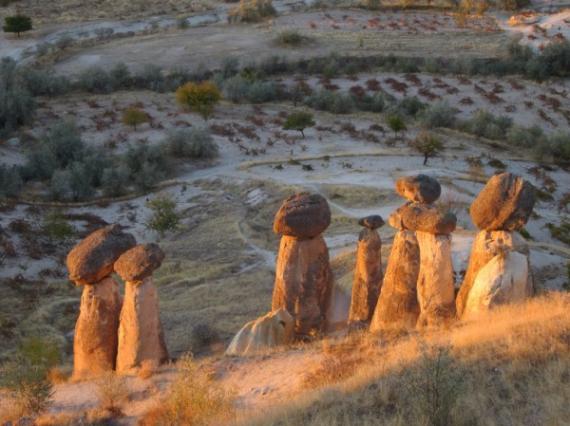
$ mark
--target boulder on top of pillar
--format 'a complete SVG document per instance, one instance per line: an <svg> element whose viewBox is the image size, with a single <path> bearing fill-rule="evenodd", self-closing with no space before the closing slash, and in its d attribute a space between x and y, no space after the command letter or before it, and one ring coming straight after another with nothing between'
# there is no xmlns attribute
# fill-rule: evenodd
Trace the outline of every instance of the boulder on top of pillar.
<svg viewBox="0 0 570 426"><path fill-rule="evenodd" d="M285 200L276 214L273 228L275 233L286 236L290 236L302 239L314 238L322 233L327 229L331 222L331 212L328 203L325 198L318 194L303 193L299 193L290 197Z"/></svg>
<svg viewBox="0 0 570 426"><path fill-rule="evenodd" d="M139 282L152 275L153 271L160 267L165 256L164 253L156 243L138 245L124 253L115 263L114 268L117 273L124 280L130 282Z"/></svg>
<svg viewBox="0 0 570 426"><path fill-rule="evenodd" d="M116 224L113 224L102 228L92 233L76 245L69 253L67 257L67 265L70 280L74 281L77 285L95 284L113 272L113 265L120 255L136 245L136 240L132 235L122 231L122 227Z"/></svg>
<svg viewBox="0 0 570 426"><path fill-rule="evenodd" d="M530 217L535 203L535 192L534 188L531 184L520 177L507 172L492 176L470 207L470 215L475 225L480 229L490 231L498 230L513 231L522 229L525 225Z"/></svg>
<svg viewBox="0 0 570 426"><path fill-rule="evenodd" d="M406 203L395 211L389 218L389 224L396 229L425 232L438 235L442 234L446 235L450 234L455 230L457 221L455 214L449 212L444 214L439 211L436 207L424 204L412 203Z"/></svg>
<svg viewBox="0 0 570 426"><path fill-rule="evenodd" d="M430 204L436 201L441 196L441 186L435 178L422 174L418 174L418 175L399 178L396 182L396 190L398 194L410 201L419 203Z"/></svg>
<svg viewBox="0 0 570 426"><path fill-rule="evenodd" d="M370 215L359 219L358 223L361 227L362 226L371 230L374 230L382 227L385 223L384 219L379 215Z"/></svg>

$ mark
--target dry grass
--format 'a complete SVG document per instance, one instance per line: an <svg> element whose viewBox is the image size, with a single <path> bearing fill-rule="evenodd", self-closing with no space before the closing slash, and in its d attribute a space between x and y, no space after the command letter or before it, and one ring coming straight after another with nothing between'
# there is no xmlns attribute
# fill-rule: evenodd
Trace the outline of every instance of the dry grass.
<svg viewBox="0 0 570 426"><path fill-rule="evenodd" d="M570 395L570 295L558 293L535 299L523 305L503 307L473 321L458 324L450 330L389 338L382 336L374 338L363 336L352 338L351 350L332 350L338 360L352 353L359 353L359 360L354 371L331 386L331 381L324 380L321 388L312 394L303 396L303 401L290 404L272 418L255 420L249 423L261 425L370 425L374 424L441 425L480 425L495 424L562 425L570 416L570 408L566 402ZM316 370L326 371L325 363Z"/></svg>
<svg viewBox="0 0 570 426"><path fill-rule="evenodd" d="M191 356L186 355L177 363L178 374L172 385L166 398L149 411L138 423L142 426L170 426L185 425L189 426L216 425L231 421L235 415L233 396L215 384L204 372L199 370L196 364Z"/></svg>
<svg viewBox="0 0 570 426"><path fill-rule="evenodd" d="M108 413L113 416L118 417L123 416L122 408L124 404L128 402L129 398L129 391L124 377L117 376L117 375L111 372L102 376L97 383L97 392L99 400L99 408L103 411Z"/></svg>

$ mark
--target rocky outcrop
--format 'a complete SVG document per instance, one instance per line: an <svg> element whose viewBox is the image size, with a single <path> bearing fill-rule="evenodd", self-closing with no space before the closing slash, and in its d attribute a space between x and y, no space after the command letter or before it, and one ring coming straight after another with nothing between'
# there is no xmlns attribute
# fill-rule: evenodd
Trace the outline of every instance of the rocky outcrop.
<svg viewBox="0 0 570 426"><path fill-rule="evenodd" d="M321 196L303 193L287 198L275 216L274 231L282 234L276 268L276 273L271 310L285 309L295 318L295 334L299 337L306 337L323 331L326 324L326 314L330 303L332 284L332 273L330 267L328 249L321 234L331 222L330 210L325 199Z"/></svg>
<svg viewBox="0 0 570 426"><path fill-rule="evenodd" d="M261 353L271 348L282 345L286 345L292 342L294 337L294 318L284 309L278 309L246 324L236 335L232 340L226 351L226 355L231 355L235 356L244 355L249 355Z"/></svg>
<svg viewBox="0 0 570 426"><path fill-rule="evenodd" d="M513 277L522 271L526 272L526 278L519 278L526 283L524 287L526 296L531 295L534 291L529 260L527 243L514 231L522 229L530 217L535 201L534 187L519 177L505 172L491 178L474 201L470 210L473 222L482 230L477 235L473 243L468 267L456 301L457 317L465 315L468 301L478 311L503 303L509 303L508 297L513 297L512 302L517 301L521 291L508 289L512 286L505 281L506 277ZM519 263L521 258L516 253L524 256L526 267L515 272L508 269L514 264L512 259L518 259ZM510 262L499 262L496 256L503 256L505 252L513 253L505 258ZM492 290L497 293L497 297L484 293ZM478 284L478 290L473 290L476 280ZM518 283L515 288L523 288ZM477 295L470 296L473 291Z"/></svg>
<svg viewBox="0 0 570 426"><path fill-rule="evenodd" d="M529 280L528 261L526 256L520 253L507 249L496 255L479 270L465 304L465 308L463 314L463 318L470 318L497 306L509 303L516 303L524 301L530 295L532 290L529 286Z"/></svg>
<svg viewBox="0 0 570 426"><path fill-rule="evenodd" d="M430 204L436 201L441 196L441 187L438 181L435 179L426 175L421 174L413 176L403 177L396 181L396 192L404 198L410 201L425 204Z"/></svg>
<svg viewBox="0 0 570 426"><path fill-rule="evenodd" d="M454 277L451 254L451 237L447 235L439 235L423 232L416 232L420 255L420 265L417 288L420 311L418 322L418 327L431 327L445 325L455 316L455 300Z"/></svg>
<svg viewBox="0 0 570 426"><path fill-rule="evenodd" d="M81 301L79 317L76 324L74 338L74 366L73 377L78 380L97 376L104 372L114 370L117 351L117 332L121 307L121 301L118 285L110 275L115 261L124 251L135 245L135 240L132 235L124 233L118 225L111 225L94 232L79 243L68 253L67 262L70 279L78 285L84 286Z"/></svg>
<svg viewBox="0 0 570 426"><path fill-rule="evenodd" d="M157 365L168 360L168 354L165 343L159 313L159 308L157 291L152 278L152 272L160 266L164 257L162 250L155 244L139 245L124 253L114 264L115 271L125 282L125 293L123 305L120 315L120 321L118 333L118 347L116 367L117 372L122 373L134 372L145 362Z"/></svg>
<svg viewBox="0 0 570 426"><path fill-rule="evenodd" d="M359 234L356 256L356 263L352 291L351 302L348 321L350 325L356 325L369 323L372 318L379 296L382 285L383 275L381 259L381 239L376 229L384 223L380 216L370 216L359 220L360 224L366 226Z"/></svg>
<svg viewBox="0 0 570 426"><path fill-rule="evenodd" d="M486 230L500 230L511 231L520 230L527 222L532 212L535 202L535 192L532 185L520 177L509 173L504 173L492 176L472 204L470 210L471 217L474 223L479 229Z"/></svg>
<svg viewBox="0 0 570 426"><path fill-rule="evenodd" d="M420 259L419 246L414 232L405 230L398 232L394 238L380 295L370 326L370 332L377 332L389 329L407 329L415 327L419 313L419 307L416 289L420 266Z"/></svg>
<svg viewBox="0 0 570 426"><path fill-rule="evenodd" d="M462 315L468 296L478 273L485 265L499 253L499 248L502 246L528 256L528 246L525 240L517 233L506 231L480 231L476 236L472 244L470 258L463 282L456 299L456 307L458 316Z"/></svg>

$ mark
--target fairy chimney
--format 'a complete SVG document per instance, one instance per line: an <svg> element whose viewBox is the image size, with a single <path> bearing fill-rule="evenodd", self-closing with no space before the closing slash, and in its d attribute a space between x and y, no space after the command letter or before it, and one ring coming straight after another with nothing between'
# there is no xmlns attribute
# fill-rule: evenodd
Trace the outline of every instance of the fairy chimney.
<svg viewBox="0 0 570 426"><path fill-rule="evenodd" d="M359 220L359 224L364 227L359 234L356 256L356 263L352 291L351 302L348 321L351 327L358 327L365 324L369 324L372 318L378 299L382 285L383 273L381 259L381 249L382 245L380 236L377 229L384 225L384 221L380 215L372 215Z"/></svg>
<svg viewBox="0 0 570 426"><path fill-rule="evenodd" d="M457 315L461 317L488 309L500 304L520 301L522 295L527 297L533 293L534 289L528 253L528 246L522 237L516 232L524 227L531 215L535 202L535 194L532 185L520 177L509 173L502 173L491 177L470 207L471 219L481 231L475 236L466 273L456 300Z"/></svg>
<svg viewBox="0 0 570 426"><path fill-rule="evenodd" d="M456 226L456 217L451 213L441 213L432 203L437 200L442 191L440 185L435 179L425 175L399 178L396 184L396 191L409 201L394 212L389 218L389 224L399 230L394 240L383 288L371 326L372 332L387 328L409 328L415 325L420 327L441 325L451 319L455 313L453 271L451 257L451 234ZM410 282L415 276L415 282ZM417 306L414 300L417 296Z"/></svg>
<svg viewBox="0 0 570 426"><path fill-rule="evenodd" d="M153 271L159 268L164 258L164 252L155 244L138 245L121 255L114 265L115 272L125 281L125 295L120 317L118 336L118 349L116 367L118 373L134 373L145 362L158 365L168 360L168 356L159 314L159 307L157 291L152 278Z"/></svg>
<svg viewBox="0 0 570 426"><path fill-rule="evenodd" d="M299 193L286 199L276 214L274 222L274 232L282 236L277 260L275 281L272 302L272 311L284 308L295 318L295 333L297 337L307 337L322 331L326 324L326 314L330 303L332 284L332 273L330 267L328 250L322 234L331 223L331 213L326 199L317 194Z"/></svg>
<svg viewBox="0 0 570 426"><path fill-rule="evenodd" d="M97 376L103 373L114 369L117 351L117 334L121 304L121 300L118 284L110 275L113 271L113 264L120 255L136 244L135 238L130 234L122 232L121 227L117 225L110 225L92 233L74 247L67 256L67 265L70 279L77 285L83 286L79 316L76 323L74 338L74 364L73 377L78 380Z"/></svg>

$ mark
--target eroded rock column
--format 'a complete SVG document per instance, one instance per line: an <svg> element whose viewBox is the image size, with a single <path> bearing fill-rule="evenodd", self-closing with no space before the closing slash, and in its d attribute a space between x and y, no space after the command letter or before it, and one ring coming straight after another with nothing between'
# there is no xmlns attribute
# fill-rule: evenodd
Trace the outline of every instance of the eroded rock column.
<svg viewBox="0 0 570 426"><path fill-rule="evenodd" d="M437 180L425 175L418 175L399 179L396 183L396 191L409 201L394 212L389 219L389 224L400 231L396 236L390 257L384 285L372 324L371 330L376 331L386 328L397 327L410 327L417 310L411 298L415 289L419 312L415 325L421 327L442 325L454 316L455 310L453 271L451 257L451 232L456 228L456 216L450 213L441 213L432 203L438 199L441 193L441 188ZM412 287L410 281L415 275L417 279Z"/></svg>
<svg viewBox="0 0 570 426"><path fill-rule="evenodd" d="M117 334L121 304L121 300L118 284L110 275L113 271L113 264L121 254L136 244L135 238L131 234L123 233L118 225L110 225L94 232L84 239L71 250L67 258L67 264L70 279L78 285L83 285L79 317L76 324L74 338L74 362L73 379L83 379L95 377L103 373L114 369L117 351Z"/></svg>
<svg viewBox="0 0 570 426"><path fill-rule="evenodd" d="M135 372L144 362L148 362L156 366L168 360L168 354L165 343L159 312L158 294L152 278L152 272L160 266L164 258L164 254L157 244L148 244L137 246L126 252L116 261L114 267L116 272L125 282L125 295L120 317L118 336L118 347L116 369L118 373L128 373Z"/></svg>
<svg viewBox="0 0 570 426"><path fill-rule="evenodd" d="M275 216L274 231L282 236L279 249L272 303L272 310L285 309L295 318L295 336L306 337L322 332L326 324L326 314L330 303L332 284L332 273L330 267L328 250L322 234L330 224L331 218L330 209L326 200L318 194L301 193L288 198L284 202Z"/></svg>
<svg viewBox="0 0 570 426"><path fill-rule="evenodd" d="M414 232L406 230L399 230L394 238L380 295L370 326L370 332L394 329L410 329L415 327L419 313L419 306L417 298L417 283L420 261L419 246Z"/></svg>
<svg viewBox="0 0 570 426"><path fill-rule="evenodd" d="M349 326L354 327L358 327L369 324L374 313L382 285L383 277L383 273L381 259L381 251L382 245L380 236L377 229L384 225L384 221L380 215L374 215L360 219L359 224L364 227L359 236L356 254L356 261L349 315Z"/></svg>
<svg viewBox="0 0 570 426"><path fill-rule="evenodd" d="M523 228L530 216L535 202L534 187L521 178L510 173L502 173L491 178L471 205L470 212L473 222L481 230L476 236L473 243L468 267L456 301L457 316L462 317L479 313L501 304L521 301L533 293L534 289L528 255L528 246L522 237L516 232Z"/></svg>

